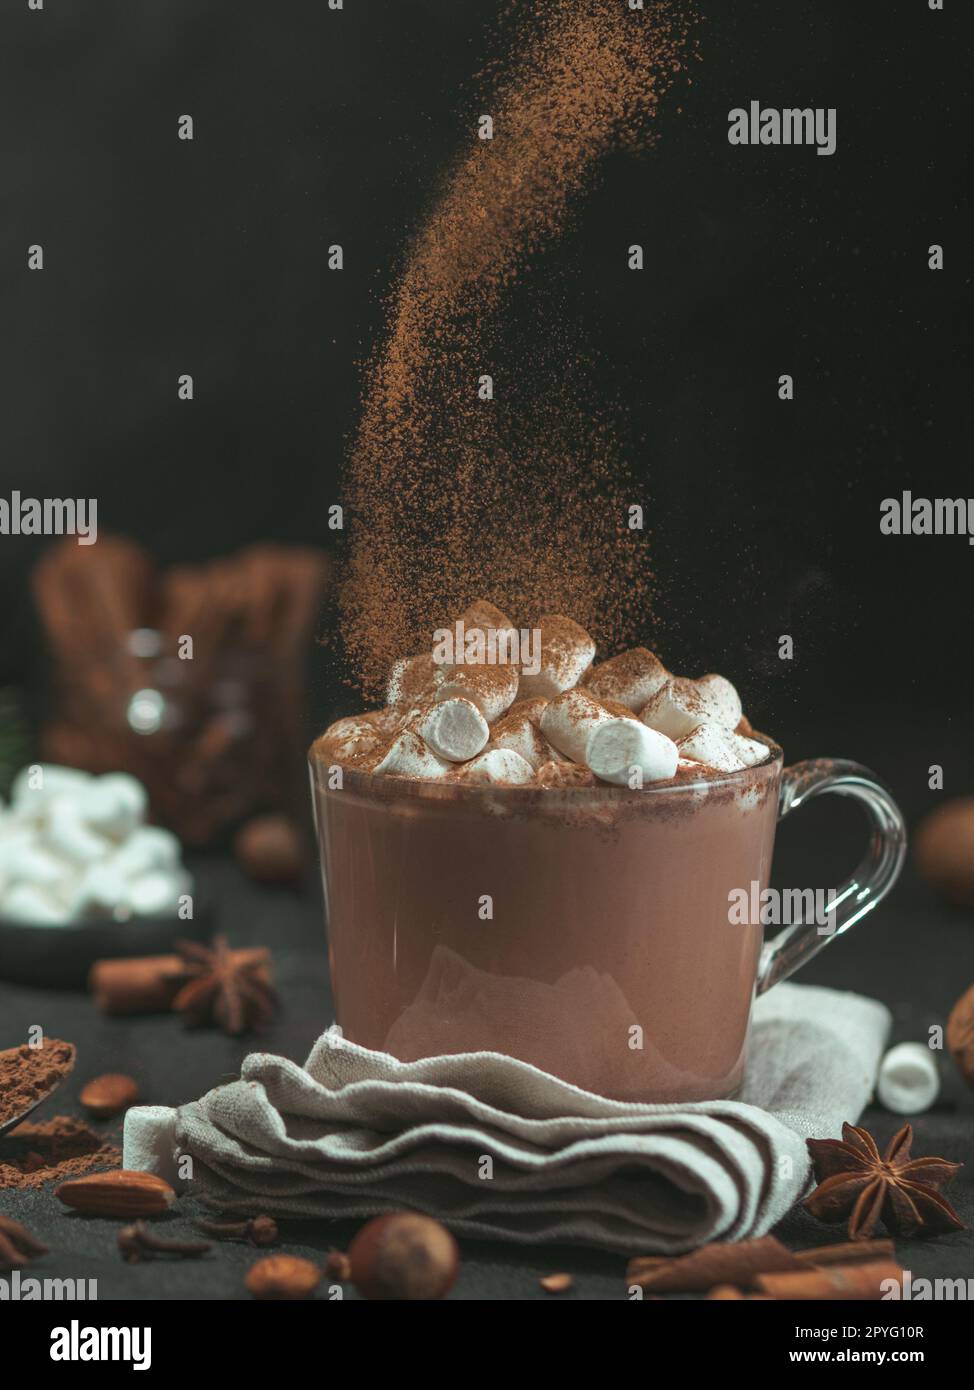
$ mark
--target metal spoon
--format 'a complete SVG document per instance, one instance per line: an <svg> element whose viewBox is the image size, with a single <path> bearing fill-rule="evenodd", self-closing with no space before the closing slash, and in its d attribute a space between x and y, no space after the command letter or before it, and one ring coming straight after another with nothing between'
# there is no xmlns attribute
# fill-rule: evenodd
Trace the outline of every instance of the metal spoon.
<svg viewBox="0 0 974 1390"><path fill-rule="evenodd" d="M53 1094L73 1069L76 1058L76 1054L73 1049L70 1063L59 1078L44 1092L24 1110L18 1114L0 1123L0 1138L20 1124Z"/></svg>

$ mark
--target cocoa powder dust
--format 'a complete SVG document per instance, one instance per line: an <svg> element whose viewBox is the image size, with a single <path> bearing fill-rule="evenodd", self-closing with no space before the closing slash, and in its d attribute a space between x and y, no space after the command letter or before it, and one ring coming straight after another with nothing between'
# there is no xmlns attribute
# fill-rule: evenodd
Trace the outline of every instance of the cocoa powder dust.
<svg viewBox="0 0 974 1390"><path fill-rule="evenodd" d="M52 1180L62 1181L94 1170L121 1166L121 1150L74 1117L58 1116L42 1123L24 1122L0 1140L0 1188L37 1188Z"/></svg>
<svg viewBox="0 0 974 1390"><path fill-rule="evenodd" d="M469 141L413 239L388 301L386 336L367 367L362 417L351 453L345 492L348 547L340 603L345 650L361 688L377 695L395 657L429 648L433 630L452 620L473 597L487 596L521 625L534 625L541 611L569 613L607 649L631 642L646 624L650 589L644 531L629 529L628 507L643 500L629 479L612 429L589 389L591 363L553 293L541 311L544 348L520 357L510 334L525 306L517 291L533 258L566 228L572 208L610 150L647 142L660 97L677 77L687 77L691 12L681 0L647 0L644 10L631 10L623 0L512 0L503 23L495 60L481 73L475 98L464 105ZM479 139L476 126L481 112L493 120L493 139ZM494 399L481 399L484 374L494 377Z"/></svg>

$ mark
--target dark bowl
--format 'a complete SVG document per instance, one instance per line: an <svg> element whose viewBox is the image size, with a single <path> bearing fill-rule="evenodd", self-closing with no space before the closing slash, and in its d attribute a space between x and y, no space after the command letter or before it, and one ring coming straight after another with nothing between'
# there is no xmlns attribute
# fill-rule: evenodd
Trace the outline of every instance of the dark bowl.
<svg viewBox="0 0 974 1390"><path fill-rule="evenodd" d="M0 979L17 983L48 987L84 989L91 965L98 960L112 957L143 956L170 953L179 939L204 941L212 937L214 916L211 905L194 898L194 917L188 921L175 918L134 918L126 922L105 921L69 923L59 926L44 926L0 920Z"/></svg>

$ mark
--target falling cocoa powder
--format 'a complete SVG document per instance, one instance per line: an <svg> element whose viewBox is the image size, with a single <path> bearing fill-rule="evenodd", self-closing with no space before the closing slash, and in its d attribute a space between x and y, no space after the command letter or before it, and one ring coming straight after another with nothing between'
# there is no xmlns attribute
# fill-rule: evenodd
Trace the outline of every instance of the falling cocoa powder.
<svg viewBox="0 0 974 1390"><path fill-rule="evenodd" d="M53 1180L62 1180L95 1170L121 1166L121 1150L71 1116L58 1116L42 1123L23 1122L0 1140L0 1188L37 1188Z"/></svg>
<svg viewBox="0 0 974 1390"><path fill-rule="evenodd" d="M647 619L649 583L644 531L628 527L628 506L642 500L623 466L613 431L592 400L590 362L553 296L543 312L542 347L521 363L508 331L524 314L523 296L513 305L511 292L532 257L565 229L573 202L592 181L609 150L645 141L662 93L687 65L689 20L682 0L649 0L641 11L614 0L513 0L507 18L510 32L467 112L491 114L494 138L481 140L470 115L470 142L412 242L388 303L386 338L368 365L363 413L353 448L346 488L349 550L341 599L342 629L347 654L364 690L376 695L394 658L430 647L432 633L475 596L487 595L522 625L536 623L541 611L570 613L607 648L631 641ZM482 399L481 377L494 377L494 397Z"/></svg>

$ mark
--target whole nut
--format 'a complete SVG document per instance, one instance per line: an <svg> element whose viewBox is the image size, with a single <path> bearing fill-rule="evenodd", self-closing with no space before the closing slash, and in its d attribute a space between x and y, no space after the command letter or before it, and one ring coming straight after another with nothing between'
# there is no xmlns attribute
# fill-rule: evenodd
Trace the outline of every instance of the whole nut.
<svg viewBox="0 0 974 1390"><path fill-rule="evenodd" d="M451 1233L438 1222L424 1215L408 1211L387 1214L373 1219L357 1233L348 1250L351 1281L364 1298L378 1300L414 1300L442 1298L452 1287L459 1271L459 1250Z"/></svg>
<svg viewBox="0 0 974 1390"><path fill-rule="evenodd" d="M295 1300L309 1298L321 1282L322 1272L318 1266L304 1258L280 1254L260 1259L250 1267L245 1277L245 1287L255 1298L267 1300Z"/></svg>
<svg viewBox="0 0 974 1390"><path fill-rule="evenodd" d="M93 1115L99 1118L107 1118L119 1113L137 1102L139 1095L138 1084L130 1077L123 1074L103 1074L86 1083L80 1094L80 1104Z"/></svg>
<svg viewBox="0 0 974 1390"><path fill-rule="evenodd" d="M290 884L300 879L304 869L304 850L300 833L285 816L269 813L249 821L237 834L234 845L237 858L244 870L257 882L272 884Z"/></svg>
<svg viewBox="0 0 974 1390"><path fill-rule="evenodd" d="M948 1047L961 1073L968 1084L974 1087L974 985L972 985L956 1003L949 1017L946 1033Z"/></svg>
<svg viewBox="0 0 974 1390"><path fill-rule="evenodd" d="M176 1193L164 1180L153 1174L134 1170L117 1169L92 1174L63 1183L55 1189L55 1194L62 1202L83 1214L116 1217L143 1217L161 1214L169 1210L176 1198Z"/></svg>
<svg viewBox="0 0 974 1390"><path fill-rule="evenodd" d="M963 906L974 906L974 796L950 800L928 816L921 824L914 837L914 853L917 866L924 878L953 902Z"/></svg>

